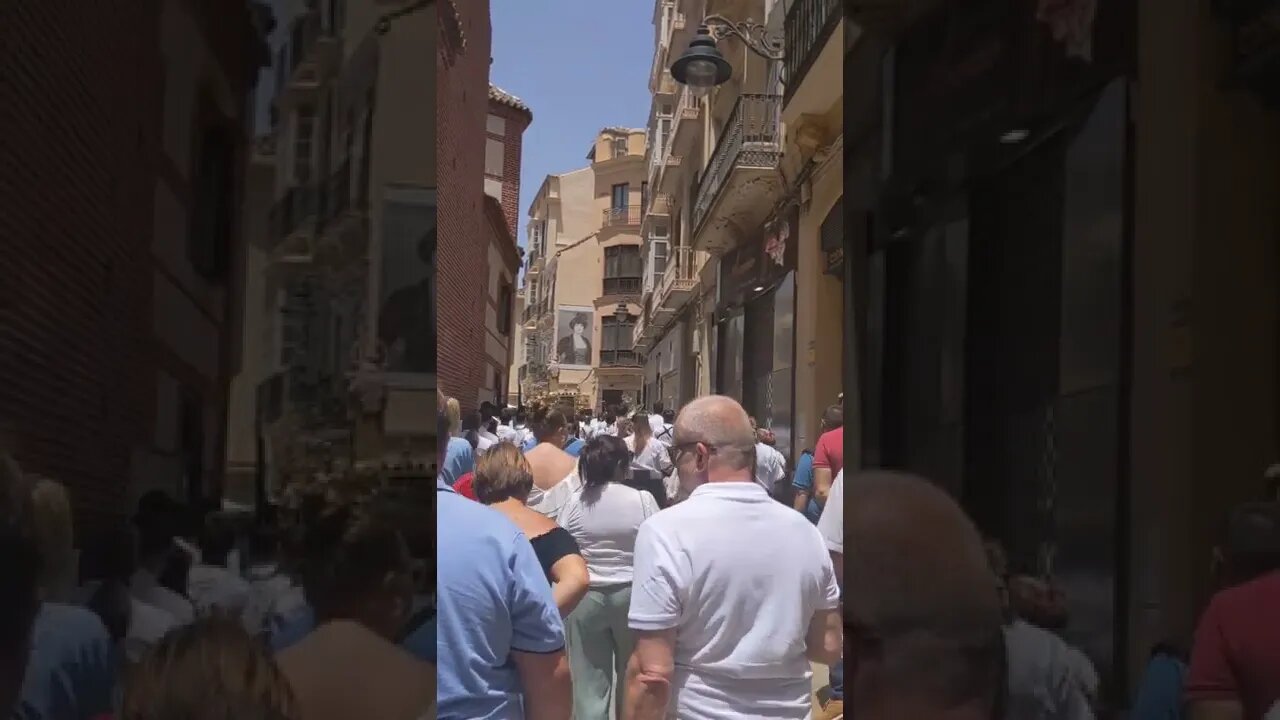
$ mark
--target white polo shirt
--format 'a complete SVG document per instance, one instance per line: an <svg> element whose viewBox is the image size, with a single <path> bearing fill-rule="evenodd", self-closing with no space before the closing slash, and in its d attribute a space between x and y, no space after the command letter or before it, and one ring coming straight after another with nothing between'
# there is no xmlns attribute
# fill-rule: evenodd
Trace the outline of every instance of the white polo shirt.
<svg viewBox="0 0 1280 720"><path fill-rule="evenodd" d="M839 607L839 591L830 557L818 530L801 514L775 501L755 481L704 483L685 501L653 515L641 525L636 541L629 626L636 631L676 630L671 714L684 720L765 717L783 720L807 720L812 712L810 666L805 656L805 637L814 613Z"/></svg>
<svg viewBox="0 0 1280 720"><path fill-rule="evenodd" d="M843 468L837 475L830 490L829 496L819 520L817 527L823 538L829 551L835 553L843 554Z"/></svg>

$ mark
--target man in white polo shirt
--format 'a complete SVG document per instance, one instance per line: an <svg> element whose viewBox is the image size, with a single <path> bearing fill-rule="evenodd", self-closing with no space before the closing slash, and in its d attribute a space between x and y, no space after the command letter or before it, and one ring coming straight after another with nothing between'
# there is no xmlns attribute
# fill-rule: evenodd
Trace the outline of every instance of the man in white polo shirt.
<svg viewBox="0 0 1280 720"><path fill-rule="evenodd" d="M756 440L746 413L733 399L714 395L690 402L677 418L671 452L687 500L651 517L641 526L636 541L629 625L635 634L635 649L627 670L625 716L629 720L704 720L760 717L807 720L812 713L810 661L830 665L840 657L842 641L838 584L828 549L817 529L801 514L772 500L752 476Z"/></svg>

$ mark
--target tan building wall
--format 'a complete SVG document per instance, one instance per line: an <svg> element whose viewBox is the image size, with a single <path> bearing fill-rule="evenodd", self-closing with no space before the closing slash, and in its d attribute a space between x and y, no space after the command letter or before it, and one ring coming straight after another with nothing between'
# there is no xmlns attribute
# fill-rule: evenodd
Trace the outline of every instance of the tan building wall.
<svg viewBox="0 0 1280 720"><path fill-rule="evenodd" d="M1205 4L1166 5L1154 0L1139 0L1138 92L1134 93L1135 151L1131 416L1129 420L1131 493L1130 677L1135 679L1152 641L1167 637L1188 638L1210 589L1209 554L1228 509L1242 501L1262 497L1262 471L1280 455L1280 406L1277 386L1280 349L1277 344L1280 249L1277 245L1280 223L1274 211L1280 195L1280 140L1275 117L1249 91L1222 86L1231 54L1225 22Z"/></svg>
<svg viewBox="0 0 1280 720"><path fill-rule="evenodd" d="M815 44L809 51L810 62L784 104L782 114L786 140L784 159L788 175L797 176L807 164L809 173L801 197L796 238L791 239L797 246L795 326L794 435L793 448L812 448L818 439L821 414L844 389L842 375L843 361L853 338L844 338L844 317L854 309L844 307L842 278L826 273L827 257L821 246L821 226L844 195L844 71L845 23L838 21L821 45ZM846 404L846 422L857 428L856 418L848 417L849 409L856 408L856 392ZM783 15L796 0L775 5L774 12ZM781 17L772 18L774 25L783 21ZM850 465L857 466L856 454Z"/></svg>
<svg viewBox="0 0 1280 720"><path fill-rule="evenodd" d="M526 323L525 331L532 333L548 361L549 376L545 390L551 393L577 392L580 402L596 406L600 389L624 391L633 403L643 380L640 368L609 368L600 373L604 318L613 316L620 301L626 305L631 315L640 314L639 293L604 294L605 248L621 245L639 246L638 222L644 176L645 131L628 128L607 128L598 135L588 151L589 167L546 178L530 209L531 225L546 221L546 253L550 256L540 261L536 256L529 260L535 271L525 278L526 306L545 306L545 312ZM591 317L590 337L592 354L590 364L566 367L557 359L557 342L570 333L568 324L576 312ZM628 184L625 207L614 211L612 192L614 185Z"/></svg>

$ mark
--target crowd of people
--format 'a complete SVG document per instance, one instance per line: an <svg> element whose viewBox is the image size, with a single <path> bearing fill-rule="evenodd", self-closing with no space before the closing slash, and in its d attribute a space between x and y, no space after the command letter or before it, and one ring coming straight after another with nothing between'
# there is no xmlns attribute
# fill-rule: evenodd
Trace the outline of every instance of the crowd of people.
<svg viewBox="0 0 1280 720"><path fill-rule="evenodd" d="M65 488L54 480L25 474L10 455L0 455L0 632L0 717L22 720L230 720L265 718L280 720L419 720L434 716L435 677L433 537L421 527L423 514L432 512L430 495L353 488L335 479L316 479L282 514L280 527L246 527L234 517L182 504L157 490L141 497L130 528L82 540L80 555L74 550L71 506Z"/></svg>
<svg viewBox="0 0 1280 720"><path fill-rule="evenodd" d="M462 417L455 400L443 401L444 457L437 483L439 717L452 719L503 718L610 720L844 717L839 667L843 651L840 585L843 546L842 443L839 408L829 410L817 452L826 476L793 479L808 488L818 513L795 512L785 461L770 430L761 427L730 397L699 397L676 412L662 407L630 412L616 407L600 415L552 406L500 410L487 404L471 417ZM832 688L815 704L812 664L831 667ZM758 539L769 538L770 552L761 553Z"/></svg>

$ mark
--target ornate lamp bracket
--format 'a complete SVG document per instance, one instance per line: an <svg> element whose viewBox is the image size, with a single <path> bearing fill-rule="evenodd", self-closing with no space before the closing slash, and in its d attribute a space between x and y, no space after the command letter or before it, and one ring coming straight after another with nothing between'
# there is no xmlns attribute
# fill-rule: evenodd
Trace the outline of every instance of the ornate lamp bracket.
<svg viewBox="0 0 1280 720"><path fill-rule="evenodd" d="M730 36L738 37L751 51L765 58L776 61L784 59L784 41L780 33L770 33L766 26L750 20L734 21L718 14L714 14L705 17L702 22L709 30L713 39L719 41Z"/></svg>

